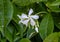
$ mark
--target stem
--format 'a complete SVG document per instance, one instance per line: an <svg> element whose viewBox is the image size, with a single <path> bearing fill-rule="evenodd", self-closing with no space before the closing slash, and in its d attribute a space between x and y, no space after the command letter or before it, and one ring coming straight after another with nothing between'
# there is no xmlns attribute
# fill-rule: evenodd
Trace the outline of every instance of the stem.
<svg viewBox="0 0 60 42"><path fill-rule="evenodd" d="M37 15L44 13L48 13L43 11L41 12L36 13L39 14Z"/></svg>
<svg viewBox="0 0 60 42"><path fill-rule="evenodd" d="M31 30L30 24L29 24L27 32L27 36L26 36L29 40L31 38L30 35L30 28ZM34 26L32 26L32 29L34 29Z"/></svg>
<svg viewBox="0 0 60 42"><path fill-rule="evenodd" d="M39 22L37 20L37 25L39 28Z"/></svg>
<svg viewBox="0 0 60 42"><path fill-rule="evenodd" d="M27 37L29 40L29 36L30 26L30 22L29 25L27 32Z"/></svg>

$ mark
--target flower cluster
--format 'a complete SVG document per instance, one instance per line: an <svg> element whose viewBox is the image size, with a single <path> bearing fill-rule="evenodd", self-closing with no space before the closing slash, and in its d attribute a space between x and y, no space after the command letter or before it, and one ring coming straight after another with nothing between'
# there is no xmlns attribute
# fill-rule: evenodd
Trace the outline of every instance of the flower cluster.
<svg viewBox="0 0 60 42"><path fill-rule="evenodd" d="M37 23L33 20L35 20L39 19L39 16L37 15L32 15L33 11L33 9L30 9L28 15L27 15L23 13L22 13L21 17L20 15L16 15L21 19L19 22L19 23L23 23L24 25L28 26L28 23L32 24L31 25L31 26L35 26L36 24ZM38 28L37 27L35 28L36 32L38 32Z"/></svg>

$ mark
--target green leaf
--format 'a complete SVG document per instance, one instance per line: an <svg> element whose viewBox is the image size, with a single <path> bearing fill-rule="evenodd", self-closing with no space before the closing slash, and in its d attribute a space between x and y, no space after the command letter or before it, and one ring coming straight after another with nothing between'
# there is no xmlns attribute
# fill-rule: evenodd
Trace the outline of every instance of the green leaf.
<svg viewBox="0 0 60 42"><path fill-rule="evenodd" d="M26 26L21 25L23 24L18 24L14 23L15 26L18 32L16 35L19 35L20 33L20 37L21 39L24 35L24 33L26 30L27 29Z"/></svg>
<svg viewBox="0 0 60 42"><path fill-rule="evenodd" d="M51 4L55 6L60 5L60 0L57 0L53 2L53 3Z"/></svg>
<svg viewBox="0 0 60 42"><path fill-rule="evenodd" d="M31 26L30 28L28 28L26 37L30 39L31 38L35 35L34 34L36 35L38 33L35 33L34 28L33 30Z"/></svg>
<svg viewBox="0 0 60 42"><path fill-rule="evenodd" d="M44 39L50 34L53 32L54 26L53 20L51 14L47 14L43 19L40 25L39 32L42 39Z"/></svg>
<svg viewBox="0 0 60 42"><path fill-rule="evenodd" d="M48 6L56 6L60 5L60 0L48 0L47 4L51 4Z"/></svg>
<svg viewBox="0 0 60 42"><path fill-rule="evenodd" d="M14 36L13 35L14 33L12 32L15 32L14 29L15 28L12 24L11 22L5 29L5 37L11 42L13 41Z"/></svg>
<svg viewBox="0 0 60 42"><path fill-rule="evenodd" d="M10 42L14 42L14 38L15 39L19 36L15 35L17 34L16 26L13 24L12 20L5 29L5 31L4 31L6 39Z"/></svg>
<svg viewBox="0 0 60 42"><path fill-rule="evenodd" d="M31 42L28 38L24 38L19 41L21 42Z"/></svg>
<svg viewBox="0 0 60 42"><path fill-rule="evenodd" d="M46 1L48 0L13 0L13 2L20 6L23 6L31 4L37 2Z"/></svg>
<svg viewBox="0 0 60 42"><path fill-rule="evenodd" d="M59 9L60 1L59 0L55 0L52 2L47 2L46 5L51 11L56 12L60 12L60 7Z"/></svg>
<svg viewBox="0 0 60 42"><path fill-rule="evenodd" d="M6 40L7 39L3 38L2 37L1 42L6 42Z"/></svg>
<svg viewBox="0 0 60 42"><path fill-rule="evenodd" d="M1 31L3 27L6 27L12 18L13 14L13 7L11 2L9 1L11 0L0 0L0 31Z"/></svg>
<svg viewBox="0 0 60 42"><path fill-rule="evenodd" d="M42 42L58 42L59 38L59 33L57 32L55 33L50 34L48 37L44 38L46 39Z"/></svg>

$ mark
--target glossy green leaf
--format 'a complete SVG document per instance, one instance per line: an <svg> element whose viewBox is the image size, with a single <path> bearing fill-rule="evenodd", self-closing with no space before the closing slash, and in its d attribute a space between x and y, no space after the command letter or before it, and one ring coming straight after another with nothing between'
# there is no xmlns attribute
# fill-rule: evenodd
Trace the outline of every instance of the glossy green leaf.
<svg viewBox="0 0 60 42"><path fill-rule="evenodd" d="M1 31L3 27L6 27L12 18L13 14L13 7L11 2L9 1L11 0L0 0L0 29Z"/></svg>
<svg viewBox="0 0 60 42"><path fill-rule="evenodd" d="M40 24L39 32L42 39L44 39L50 34L53 32L54 26L53 20L51 14L47 14L43 19L41 23Z"/></svg>
<svg viewBox="0 0 60 42"><path fill-rule="evenodd" d="M31 42L28 38L24 38L19 41L21 42Z"/></svg>
<svg viewBox="0 0 60 42"><path fill-rule="evenodd" d="M59 42L59 33L57 32L55 33L50 34L48 37L44 38L46 39L42 42Z"/></svg>

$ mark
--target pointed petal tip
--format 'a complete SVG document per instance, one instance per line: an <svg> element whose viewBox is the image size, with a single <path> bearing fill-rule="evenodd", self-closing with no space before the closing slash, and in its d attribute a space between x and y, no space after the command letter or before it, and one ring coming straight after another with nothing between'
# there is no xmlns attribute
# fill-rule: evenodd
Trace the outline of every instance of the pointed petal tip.
<svg viewBox="0 0 60 42"><path fill-rule="evenodd" d="M28 15L31 15L33 13L33 9L31 8L29 11Z"/></svg>
<svg viewBox="0 0 60 42"><path fill-rule="evenodd" d="M20 15L16 15L20 18L22 17Z"/></svg>
<svg viewBox="0 0 60 42"><path fill-rule="evenodd" d="M38 28L36 26L35 31L38 32Z"/></svg>
<svg viewBox="0 0 60 42"><path fill-rule="evenodd" d="M32 15L30 16L34 19L39 19L39 16L37 15Z"/></svg>
<svg viewBox="0 0 60 42"><path fill-rule="evenodd" d="M18 14L17 16L19 16Z"/></svg>

